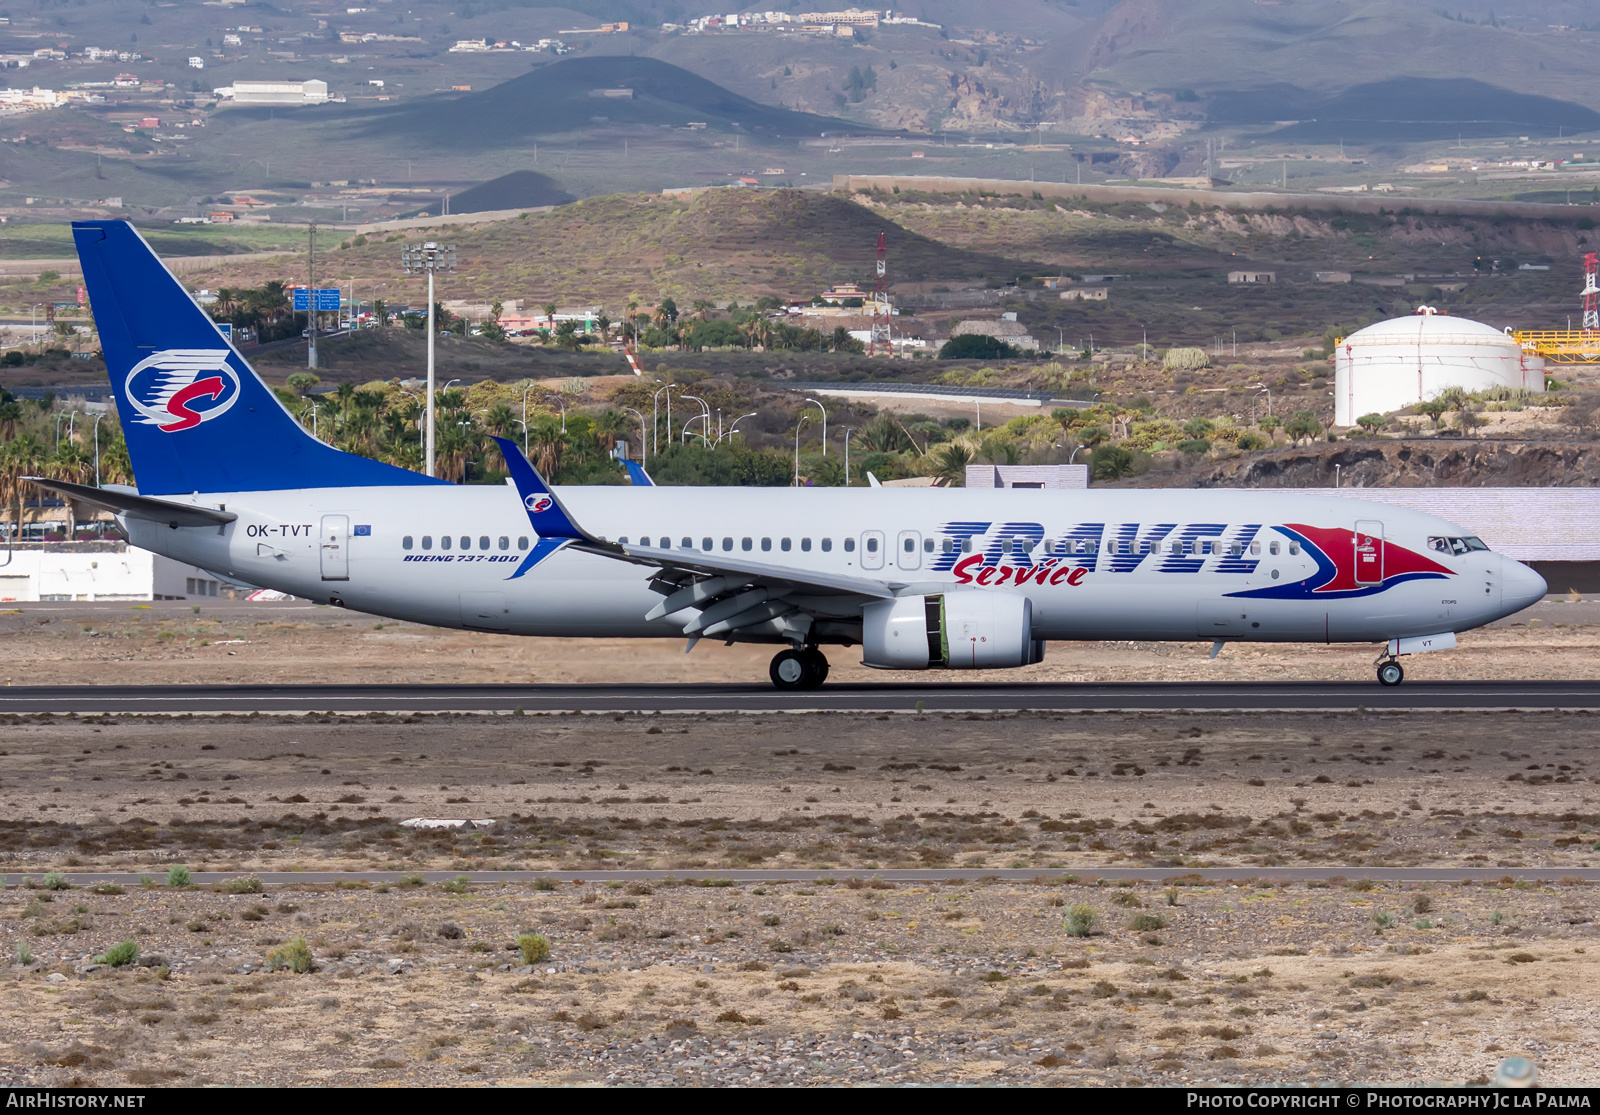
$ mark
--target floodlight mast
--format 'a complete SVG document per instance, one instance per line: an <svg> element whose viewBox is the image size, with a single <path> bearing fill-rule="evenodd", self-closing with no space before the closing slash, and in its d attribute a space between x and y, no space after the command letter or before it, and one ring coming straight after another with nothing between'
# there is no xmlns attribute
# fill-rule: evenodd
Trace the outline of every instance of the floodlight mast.
<svg viewBox="0 0 1600 1115"><path fill-rule="evenodd" d="M317 334L315 260L315 243L316 225L314 221L309 224L308 265L308 323L310 327L308 333L308 368L315 369L319 366L316 342Z"/></svg>
<svg viewBox="0 0 1600 1115"><path fill-rule="evenodd" d="M456 245L443 245L428 240L419 246L403 246L401 250L402 267L406 274L426 273L428 281L427 308L427 400L425 426L425 475L435 477L435 343L436 339L434 275L441 267L453 274L456 270Z"/></svg>

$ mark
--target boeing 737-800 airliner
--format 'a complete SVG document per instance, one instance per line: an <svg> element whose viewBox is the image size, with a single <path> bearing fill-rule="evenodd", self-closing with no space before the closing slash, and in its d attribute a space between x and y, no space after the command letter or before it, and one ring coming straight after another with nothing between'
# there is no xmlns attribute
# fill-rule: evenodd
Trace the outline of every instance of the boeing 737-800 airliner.
<svg viewBox="0 0 1600 1115"><path fill-rule="evenodd" d="M306 433L133 229L124 222L82 222L73 229L138 489L34 480L39 487L113 511L132 544L251 583L373 614L441 626L525 635L711 639L776 644L770 678L783 689L819 686L828 672L821 646L860 647L865 665L901 670L1014 668L1040 661L1046 640L1166 640L1386 643L1376 673L1384 685L1403 680L1398 656L1455 645L1455 634L1516 612L1545 594L1543 578L1446 520L1390 506L1250 491L1111 491L548 487L511 441L499 441L511 474L505 486L458 486L337 450Z"/></svg>

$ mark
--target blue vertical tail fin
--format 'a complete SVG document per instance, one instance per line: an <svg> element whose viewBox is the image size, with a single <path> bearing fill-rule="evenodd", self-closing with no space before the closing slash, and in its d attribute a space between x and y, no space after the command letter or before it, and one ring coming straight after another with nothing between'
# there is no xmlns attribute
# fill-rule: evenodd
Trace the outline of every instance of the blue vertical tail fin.
<svg viewBox="0 0 1600 1115"><path fill-rule="evenodd" d="M305 431L129 223L122 221L74 222L74 238L139 491L152 495L333 487L358 487L444 483L420 474L337 450Z"/></svg>

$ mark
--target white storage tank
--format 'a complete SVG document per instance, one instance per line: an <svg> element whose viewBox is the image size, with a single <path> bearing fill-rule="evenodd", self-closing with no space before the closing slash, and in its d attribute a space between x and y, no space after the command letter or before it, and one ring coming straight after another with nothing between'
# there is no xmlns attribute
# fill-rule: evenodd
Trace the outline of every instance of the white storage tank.
<svg viewBox="0 0 1600 1115"><path fill-rule="evenodd" d="M1354 332L1340 343L1335 355L1335 425L1352 426L1357 418L1368 413L1387 413L1434 398L1449 387L1458 387L1469 393L1503 387L1539 392L1544 389L1544 358L1526 353L1512 336L1484 323L1443 314L1426 305L1410 316L1383 321Z"/></svg>

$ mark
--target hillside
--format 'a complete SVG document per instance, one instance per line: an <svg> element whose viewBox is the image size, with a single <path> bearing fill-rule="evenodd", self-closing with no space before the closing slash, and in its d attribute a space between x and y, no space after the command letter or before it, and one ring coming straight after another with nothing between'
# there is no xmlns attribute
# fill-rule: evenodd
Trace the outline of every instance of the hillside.
<svg viewBox="0 0 1600 1115"><path fill-rule="evenodd" d="M447 298L521 300L541 304L550 298L565 304L604 303L614 310L633 295L648 305L663 297L751 302L765 293L786 296L815 293L835 281L867 281L871 277L877 234L887 232L895 249L895 273L901 280L956 283L1001 280L1038 267L999 251L972 251L907 231L883 215L837 195L795 190L712 189L685 195L615 195L588 199L545 213L447 233L458 246L459 273L444 280ZM336 251L326 266L361 290L386 283L381 296L392 303L423 301L422 283L399 276L394 244L373 242ZM196 273L189 280L195 286L253 285L304 264L290 258Z"/></svg>
<svg viewBox="0 0 1600 1115"><path fill-rule="evenodd" d="M1418 142L1501 136L1514 133L1552 138L1600 129L1600 113L1566 100L1515 92L1472 79L1437 79L1406 77L1355 86L1328 97L1317 96L1295 86L1280 85L1265 89L1232 91L1213 97L1207 115L1217 124L1264 124L1295 117L1302 122L1270 131L1269 138L1314 143L1361 143Z"/></svg>
<svg viewBox="0 0 1600 1115"><path fill-rule="evenodd" d="M1204 95L1283 84L1328 95L1349 87L1357 74L1363 84L1403 77L1459 80L1464 74L1501 89L1600 107L1600 86L1574 78L1589 71L1600 34L1577 32L1557 33L1535 12L1516 26L1489 26L1485 11L1466 13L1481 22L1463 22L1428 6L1358 0L1292 0L1268 5L1251 0L1207 0L1179 5L1155 0L1121 0L1085 37L1033 58L1030 67L1040 78L1064 89L1084 80L1133 90L1192 88ZM1430 108L1397 101L1389 105L1395 117L1426 120ZM1589 19L1576 10L1557 22L1580 23Z"/></svg>
<svg viewBox="0 0 1600 1115"><path fill-rule="evenodd" d="M450 207L452 213L474 213L565 204L574 200L573 196L560 188L547 176L530 170L517 170L450 196Z"/></svg>
<svg viewBox="0 0 1600 1115"><path fill-rule="evenodd" d="M570 58L547 65L478 93L442 95L390 109L379 109L350 120L351 133L362 138L393 137L411 144L456 149L483 149L530 143L537 137L587 130L595 124L682 128L693 122L769 136L796 136L862 128L846 121L763 105L670 63L647 57L602 56ZM602 96L599 90L631 89L631 96Z"/></svg>

